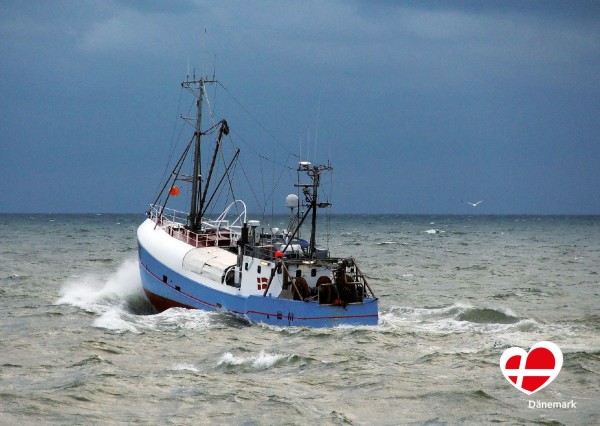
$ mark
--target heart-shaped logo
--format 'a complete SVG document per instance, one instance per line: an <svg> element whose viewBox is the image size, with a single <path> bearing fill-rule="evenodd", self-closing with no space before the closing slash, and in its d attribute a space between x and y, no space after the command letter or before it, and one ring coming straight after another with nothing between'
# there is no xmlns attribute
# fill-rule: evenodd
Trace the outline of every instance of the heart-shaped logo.
<svg viewBox="0 0 600 426"><path fill-rule="evenodd" d="M505 350L500 359L500 365L502 373L509 382L518 389L528 395L530 395L542 389L548 385L556 378L560 371L563 363L563 356L559 347L551 342L543 341L533 346L528 353L520 347L513 347Z"/></svg>

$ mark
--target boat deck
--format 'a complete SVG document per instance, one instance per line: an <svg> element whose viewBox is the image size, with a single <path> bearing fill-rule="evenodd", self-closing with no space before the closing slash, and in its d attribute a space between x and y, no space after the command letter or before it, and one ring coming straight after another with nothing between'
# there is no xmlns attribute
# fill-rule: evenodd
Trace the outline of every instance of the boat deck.
<svg viewBox="0 0 600 426"><path fill-rule="evenodd" d="M207 232L199 233L194 232L186 228L181 224L168 221L159 221L154 219L158 226L160 227L171 236L177 239L197 248L202 247L216 247L229 248L235 246L235 241L232 241L231 235L229 231L218 229Z"/></svg>

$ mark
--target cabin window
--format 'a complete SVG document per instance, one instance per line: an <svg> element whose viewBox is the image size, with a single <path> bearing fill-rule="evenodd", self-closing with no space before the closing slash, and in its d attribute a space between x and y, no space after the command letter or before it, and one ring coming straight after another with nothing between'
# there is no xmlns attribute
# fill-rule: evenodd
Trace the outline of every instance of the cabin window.
<svg viewBox="0 0 600 426"><path fill-rule="evenodd" d="M302 273L300 269L297 269L296 272L297 273L295 274L297 278L298 276L298 278L302 276Z"/></svg>
<svg viewBox="0 0 600 426"><path fill-rule="evenodd" d="M316 277L317 271L314 267L311 271L311 277Z"/></svg>
<svg viewBox="0 0 600 426"><path fill-rule="evenodd" d="M162 280L164 283L167 283L168 277L165 275L163 275Z"/></svg>
<svg viewBox="0 0 600 426"><path fill-rule="evenodd" d="M257 267L257 273L259 273L260 275L261 271L261 267L259 264Z"/></svg>
<svg viewBox="0 0 600 426"><path fill-rule="evenodd" d="M249 270L249 265L246 261L245 265L245 269L246 271Z"/></svg>

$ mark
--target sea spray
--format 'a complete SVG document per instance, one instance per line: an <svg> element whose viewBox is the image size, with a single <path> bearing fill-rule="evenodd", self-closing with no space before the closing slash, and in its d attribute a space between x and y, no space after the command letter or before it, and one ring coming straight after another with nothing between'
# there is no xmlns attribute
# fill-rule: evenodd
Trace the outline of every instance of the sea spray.
<svg viewBox="0 0 600 426"><path fill-rule="evenodd" d="M128 297L135 296L142 296L143 294L137 261L134 259L128 259L121 264L117 271L107 278L99 277L95 275L86 275L80 278L67 282L61 290L61 297L57 300L56 304L66 304L76 306L85 310L98 313L105 312L110 306L121 305Z"/></svg>
<svg viewBox="0 0 600 426"><path fill-rule="evenodd" d="M145 300L141 283L138 266L136 259L129 259L124 261L114 273L105 278L90 274L66 283L61 291L61 296L56 303L71 305L99 315L93 322L93 326L119 332L139 332L134 324L132 312L137 313L142 310L141 306L146 306L146 311L151 310L150 306Z"/></svg>

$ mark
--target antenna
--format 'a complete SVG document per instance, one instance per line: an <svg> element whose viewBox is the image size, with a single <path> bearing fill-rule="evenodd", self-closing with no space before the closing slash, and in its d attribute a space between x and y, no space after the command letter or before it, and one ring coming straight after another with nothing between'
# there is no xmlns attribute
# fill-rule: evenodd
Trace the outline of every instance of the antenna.
<svg viewBox="0 0 600 426"><path fill-rule="evenodd" d="M321 93L319 93L319 97L318 102L317 109L316 126L314 140L314 162L317 163L317 147L318 131L320 115L321 95Z"/></svg>
<svg viewBox="0 0 600 426"><path fill-rule="evenodd" d="M214 54L213 59L213 78L211 79L215 80L216 79L215 75L216 77L216 54Z"/></svg>
<svg viewBox="0 0 600 426"><path fill-rule="evenodd" d="M307 161L310 161L310 129L311 128L307 127Z"/></svg>
<svg viewBox="0 0 600 426"><path fill-rule="evenodd" d="M207 30L208 29L204 28L204 34L200 34L200 40L199 44L200 52L200 56L202 59L202 68L200 72L201 76L208 76L208 72L207 65L209 64L208 59L208 55L206 54L207 50L206 48L207 44Z"/></svg>

